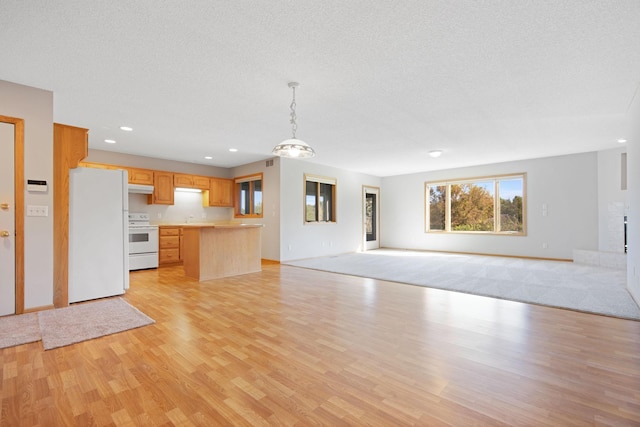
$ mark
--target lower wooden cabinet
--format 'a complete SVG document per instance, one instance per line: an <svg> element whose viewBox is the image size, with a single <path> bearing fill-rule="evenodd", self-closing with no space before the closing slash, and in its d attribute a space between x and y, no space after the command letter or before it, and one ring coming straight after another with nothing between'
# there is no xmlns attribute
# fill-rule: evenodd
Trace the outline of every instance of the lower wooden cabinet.
<svg viewBox="0 0 640 427"><path fill-rule="evenodd" d="M178 264L182 262L182 228L173 226L159 226L159 265L161 266L165 265Z"/></svg>

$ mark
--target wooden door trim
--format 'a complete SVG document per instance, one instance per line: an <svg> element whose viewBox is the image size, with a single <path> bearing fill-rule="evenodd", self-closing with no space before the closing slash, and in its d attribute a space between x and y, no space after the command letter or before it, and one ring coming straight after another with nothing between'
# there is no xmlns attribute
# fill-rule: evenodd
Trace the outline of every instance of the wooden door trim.
<svg viewBox="0 0 640 427"><path fill-rule="evenodd" d="M24 119L11 117L0 115L0 122L9 123L14 125L14 181L15 243L15 314L22 314L24 311Z"/></svg>

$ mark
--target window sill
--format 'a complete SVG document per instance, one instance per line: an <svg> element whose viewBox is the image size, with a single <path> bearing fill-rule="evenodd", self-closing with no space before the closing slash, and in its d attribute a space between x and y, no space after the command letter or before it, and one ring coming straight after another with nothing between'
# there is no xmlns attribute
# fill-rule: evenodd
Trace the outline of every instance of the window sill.
<svg viewBox="0 0 640 427"><path fill-rule="evenodd" d="M436 234L457 235L461 234L468 235L482 235L503 236L527 236L527 232L502 232L480 231L452 231L428 230L424 232L427 234Z"/></svg>

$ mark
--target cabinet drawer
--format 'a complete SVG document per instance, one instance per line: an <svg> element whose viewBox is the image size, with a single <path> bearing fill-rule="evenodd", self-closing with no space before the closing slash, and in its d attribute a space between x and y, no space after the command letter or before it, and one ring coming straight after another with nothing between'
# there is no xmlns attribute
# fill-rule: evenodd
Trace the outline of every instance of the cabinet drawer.
<svg viewBox="0 0 640 427"><path fill-rule="evenodd" d="M161 227L159 231L160 231L160 236L179 236L180 232L180 228L167 228Z"/></svg>
<svg viewBox="0 0 640 427"><path fill-rule="evenodd" d="M164 249L160 250L159 255L159 263L162 264L166 263L179 262L180 260L179 248L174 248L176 249Z"/></svg>
<svg viewBox="0 0 640 427"><path fill-rule="evenodd" d="M179 248L180 238L179 236L162 236L159 240L159 245L160 249L173 248Z"/></svg>

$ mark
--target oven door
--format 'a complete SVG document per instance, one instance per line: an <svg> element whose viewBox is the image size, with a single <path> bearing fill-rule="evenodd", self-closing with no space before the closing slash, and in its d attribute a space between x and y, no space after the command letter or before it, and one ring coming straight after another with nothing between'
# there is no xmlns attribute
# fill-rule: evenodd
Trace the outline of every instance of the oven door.
<svg viewBox="0 0 640 427"><path fill-rule="evenodd" d="M158 227L148 227L138 226L138 227L129 227L129 254L154 253L158 252Z"/></svg>

